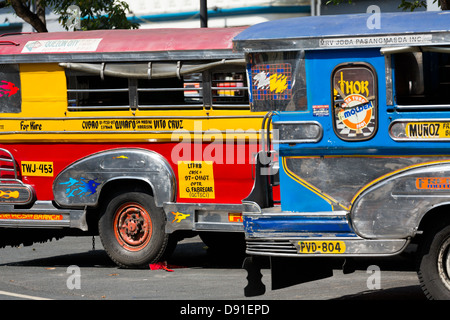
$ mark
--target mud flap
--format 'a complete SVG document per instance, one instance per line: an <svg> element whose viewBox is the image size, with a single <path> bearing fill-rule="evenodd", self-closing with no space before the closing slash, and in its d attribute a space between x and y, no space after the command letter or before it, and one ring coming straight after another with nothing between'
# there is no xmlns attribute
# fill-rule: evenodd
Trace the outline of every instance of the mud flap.
<svg viewBox="0 0 450 320"><path fill-rule="evenodd" d="M265 284L261 281L263 276L261 270L264 264L264 257L253 256L249 256L251 257L246 257L243 264L243 268L247 271L247 285L244 289L244 295L247 297L259 296L264 294L266 290Z"/></svg>
<svg viewBox="0 0 450 320"><path fill-rule="evenodd" d="M333 276L333 265L329 259L325 258L298 258L270 257L271 278L271 289L274 290L285 288L299 284L326 278ZM261 270L267 263L265 257L251 256L245 259L243 267L248 273L247 279L248 283L244 290L244 295L247 297L262 295L266 292L266 287L262 281L262 275Z"/></svg>
<svg viewBox="0 0 450 320"><path fill-rule="evenodd" d="M333 276L333 264L326 258L295 258L275 257L271 257L272 290L280 289L299 284L322 279Z"/></svg>

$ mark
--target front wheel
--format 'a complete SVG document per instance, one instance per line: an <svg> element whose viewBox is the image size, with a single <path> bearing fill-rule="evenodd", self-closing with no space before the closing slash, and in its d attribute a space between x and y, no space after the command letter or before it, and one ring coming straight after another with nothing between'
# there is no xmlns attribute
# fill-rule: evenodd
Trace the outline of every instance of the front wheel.
<svg viewBox="0 0 450 320"><path fill-rule="evenodd" d="M150 263L156 262L163 254L168 242L168 236L165 232L165 220L163 210L155 205L153 197L147 193L139 192L127 192L112 198L107 204L99 221L99 233L103 246L110 257L116 264L122 267L133 268L145 267Z"/></svg>
<svg viewBox="0 0 450 320"><path fill-rule="evenodd" d="M418 276L424 292L429 299L444 300L450 300L450 224L432 231L426 237L419 251Z"/></svg>

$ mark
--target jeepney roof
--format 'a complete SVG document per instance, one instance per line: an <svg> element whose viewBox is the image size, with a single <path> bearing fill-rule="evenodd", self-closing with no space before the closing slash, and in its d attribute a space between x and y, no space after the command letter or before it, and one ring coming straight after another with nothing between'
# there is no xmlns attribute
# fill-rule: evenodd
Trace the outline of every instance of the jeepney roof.
<svg viewBox="0 0 450 320"><path fill-rule="evenodd" d="M245 30L236 36L234 40L234 50L239 51L253 52L287 50L342 48L412 46L446 44L450 44L450 11L440 11L436 12L404 12L373 14L357 14L326 16L303 17L278 20L257 24Z"/></svg>
<svg viewBox="0 0 450 320"><path fill-rule="evenodd" d="M178 59L182 56L200 57L206 59L210 57L217 59L213 52L221 51L232 52L232 39L246 28L238 27L236 28L186 28L122 30L101 30L89 31L11 34L0 35L0 54L4 63L25 61L34 62L49 62L66 60L69 55L72 60L75 58L81 61L88 60L94 55L103 56L97 60L116 60L121 61L128 58L133 60L172 59Z"/></svg>

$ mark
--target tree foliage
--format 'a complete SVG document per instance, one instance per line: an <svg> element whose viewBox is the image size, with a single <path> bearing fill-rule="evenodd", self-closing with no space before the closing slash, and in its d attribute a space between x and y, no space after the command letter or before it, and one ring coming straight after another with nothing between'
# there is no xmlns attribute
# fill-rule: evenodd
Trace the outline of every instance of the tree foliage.
<svg viewBox="0 0 450 320"><path fill-rule="evenodd" d="M399 8L401 8L404 10L409 10L413 11L418 8L422 8L420 7L426 8L427 6L427 1L425 0L412 0L414 1L401 0L400 5L399 3ZM439 7L443 10L450 10L450 0L434 0L433 4L434 3L438 3ZM330 0L325 3L328 4L339 4L343 2L346 2L351 3L355 0Z"/></svg>
<svg viewBox="0 0 450 320"><path fill-rule="evenodd" d="M126 15L129 10L129 6L125 1L119 0L0 0L0 8L3 7L11 6L17 15L32 26L37 32L48 32L45 19L45 11L47 7L59 16L60 23L68 30L71 22L71 14L69 8L74 5L80 7L81 25L81 30L110 29L131 29L138 28L139 24L128 21Z"/></svg>

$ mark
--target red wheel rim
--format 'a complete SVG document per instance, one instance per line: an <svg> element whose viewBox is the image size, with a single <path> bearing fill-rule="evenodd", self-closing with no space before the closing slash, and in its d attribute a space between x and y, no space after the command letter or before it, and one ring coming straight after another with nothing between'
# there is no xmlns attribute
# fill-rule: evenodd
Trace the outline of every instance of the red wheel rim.
<svg viewBox="0 0 450 320"><path fill-rule="evenodd" d="M130 251L138 251L145 247L150 241L152 234L152 224L149 213L141 205L134 203L126 203L119 207L116 211L114 218L114 233L116 238L120 245Z"/></svg>

